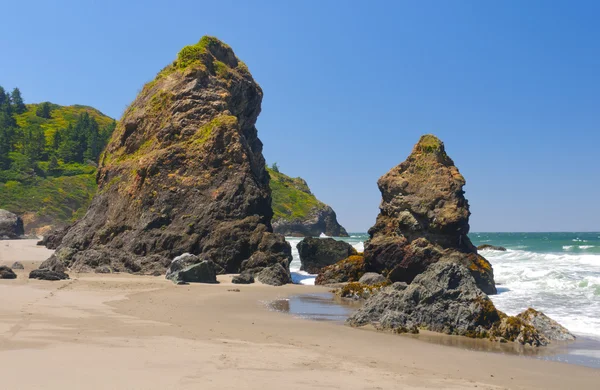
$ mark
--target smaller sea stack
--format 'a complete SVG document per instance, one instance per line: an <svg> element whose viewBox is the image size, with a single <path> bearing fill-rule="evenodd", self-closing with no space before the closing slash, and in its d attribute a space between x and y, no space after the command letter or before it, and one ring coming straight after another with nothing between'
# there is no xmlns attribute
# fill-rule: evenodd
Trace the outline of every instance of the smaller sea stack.
<svg viewBox="0 0 600 390"><path fill-rule="evenodd" d="M378 186L382 194L379 214L375 225L369 230L370 238L366 243L364 255L368 270L385 274L393 282L403 282L410 283L418 275L425 271L429 265L441 261L448 261L464 265L469 269L479 288L488 294L496 294L492 267L488 261L477 253L477 249L471 242L467 235L469 231L469 205L464 195L465 180L452 160L446 153L443 142L433 135L423 135L406 161L393 168L378 180Z"/></svg>

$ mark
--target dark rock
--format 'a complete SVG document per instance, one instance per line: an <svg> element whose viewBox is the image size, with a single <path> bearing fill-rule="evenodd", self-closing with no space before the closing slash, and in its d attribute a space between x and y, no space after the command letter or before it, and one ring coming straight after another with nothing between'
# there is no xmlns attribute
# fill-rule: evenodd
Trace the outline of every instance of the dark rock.
<svg viewBox="0 0 600 390"><path fill-rule="evenodd" d="M38 269L30 272L29 277L31 279L35 279L53 281L61 280L65 279L69 279L69 275L63 272L57 271L53 271L49 269Z"/></svg>
<svg viewBox="0 0 600 390"><path fill-rule="evenodd" d="M12 269L7 266L0 266L0 279L16 279L17 276Z"/></svg>
<svg viewBox="0 0 600 390"><path fill-rule="evenodd" d="M14 262L11 267L14 270L23 270L24 268L23 264L17 261L18 262Z"/></svg>
<svg viewBox="0 0 600 390"><path fill-rule="evenodd" d="M512 341L537 347L546 345L552 340L569 340L568 331L541 313L531 309L516 317L510 316L496 309L488 296L479 289L470 271L463 265L442 259L417 276L410 285L403 283L396 283L375 293L365 302L364 306L354 313L347 321L353 326L374 325L377 329L398 332L418 332L419 328L447 334L460 335L476 338L486 338L503 342Z"/></svg>
<svg viewBox="0 0 600 390"><path fill-rule="evenodd" d="M503 251L507 251L507 249L503 247L499 246L497 246L486 244L484 244L477 247L477 248L479 251L484 250Z"/></svg>
<svg viewBox="0 0 600 390"><path fill-rule="evenodd" d="M95 270L96 273L105 274L113 273L110 267L106 266L99 266L101 267L97 267Z"/></svg>
<svg viewBox="0 0 600 390"><path fill-rule="evenodd" d="M463 191L465 180L445 151L443 143L433 135L424 135L419 141L406 161L391 170L379 179L378 184L382 197L379 214L375 225L369 230L370 238L366 243L364 254L368 270L386 275L392 282L399 281L410 283L418 275L425 271L429 265L444 259L465 265L473 275L479 287L488 294L496 293L492 267L488 261L479 255L467 235L469 231L469 206Z"/></svg>
<svg viewBox="0 0 600 390"><path fill-rule="evenodd" d="M43 236L43 238L36 245L47 247L49 249L57 249L61 243L68 230L71 226L67 226L63 227L58 227Z"/></svg>
<svg viewBox="0 0 600 390"><path fill-rule="evenodd" d="M356 282L366 273L366 264L363 256L359 255L353 255L332 265L321 269L315 281L315 285L324 285L348 282Z"/></svg>
<svg viewBox="0 0 600 390"><path fill-rule="evenodd" d="M256 277L258 281L264 284L275 286L279 286L287 284L292 282L290 274L288 268L287 270L280 264L278 263L274 265L264 269L258 273Z"/></svg>
<svg viewBox="0 0 600 390"><path fill-rule="evenodd" d="M322 268L332 265L352 255L357 255L356 250L349 244L345 242L335 240L332 238L317 238L307 237L297 244L297 248L299 252L301 263L301 270L308 272L310 274L318 274Z"/></svg>
<svg viewBox="0 0 600 390"><path fill-rule="evenodd" d="M387 278L380 274L371 272L367 272L359 279L359 283L372 286L375 285L380 285L388 281Z"/></svg>
<svg viewBox="0 0 600 390"><path fill-rule="evenodd" d="M232 279L232 283L237 284L251 284L255 282L254 277L252 274L248 273L242 273L242 274L234 276Z"/></svg>
<svg viewBox="0 0 600 390"><path fill-rule="evenodd" d="M291 249L282 237L263 237L272 235L272 214L269 180L255 123L260 112L263 93L259 85L254 81L245 64L238 59L229 46L212 37L203 37L199 43L183 49L174 63L170 64L145 86L119 122L100 160L97 176L98 191L84 217L68 229L57 251L63 250L59 260L74 271L89 271L105 265L118 272L149 274L165 271L173 258L184 253L193 253L213 262L218 273L241 273L243 261L259 257L266 265L281 264L284 269L291 259Z"/></svg>
<svg viewBox="0 0 600 390"><path fill-rule="evenodd" d="M0 239L16 239L20 238L24 235L24 231L23 222L21 218L15 214L10 212L6 210L0 209Z"/></svg>
<svg viewBox="0 0 600 390"><path fill-rule="evenodd" d="M39 269L44 269L61 273L65 273L66 269L64 261L62 260L64 256L68 256L73 251L69 251L65 249L56 252L53 256L41 263Z"/></svg>
<svg viewBox="0 0 600 390"><path fill-rule="evenodd" d="M175 258L167 270L166 278L176 283L217 283L215 266L214 262L207 260L202 260L197 256L189 254L185 254Z"/></svg>
<svg viewBox="0 0 600 390"><path fill-rule="evenodd" d="M450 262L441 261L430 266L425 272L418 275L409 286L399 285L386 288L366 301L365 305L352 315L348 321L353 326L372 324L381 329L388 329L398 332L414 331L419 328L424 328L432 331L456 335L487 336L487 331L501 318L491 301L477 286L469 271L463 266Z"/></svg>
<svg viewBox="0 0 600 390"><path fill-rule="evenodd" d="M572 341L577 338L564 327L543 313L531 308L530 308L515 316L528 324L532 326L545 338L549 341Z"/></svg>

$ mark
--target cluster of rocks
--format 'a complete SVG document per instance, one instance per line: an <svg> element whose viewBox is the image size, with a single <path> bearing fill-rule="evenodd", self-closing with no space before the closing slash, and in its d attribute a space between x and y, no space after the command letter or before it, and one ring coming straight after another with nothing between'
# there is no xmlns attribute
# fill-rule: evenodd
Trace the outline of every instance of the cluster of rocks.
<svg viewBox="0 0 600 390"><path fill-rule="evenodd" d="M533 346L544 346L552 341L563 340L573 340L574 336L563 327L540 312L530 309L516 316L509 316L496 309L489 297L478 287L474 278L467 268L460 264L443 261L429 266L426 271L416 277L411 283L397 282L383 289L365 302L365 305L353 314L348 321L352 326L374 325L377 329L390 330L400 333L407 332L418 333L419 329L426 329L437 332L479 338L488 338L503 342L512 341Z"/></svg>
<svg viewBox="0 0 600 390"><path fill-rule="evenodd" d="M18 239L23 237L25 233L24 230L23 220L17 215L6 210L0 209L0 240L5 240Z"/></svg>
<svg viewBox="0 0 600 390"><path fill-rule="evenodd" d="M355 254L336 263L321 268L315 284L329 284L346 283L336 291L341 297L366 300L363 306L347 320L353 326L371 325L380 330L417 333L421 329L450 334L537 346L542 346L556 340L571 340L575 337L563 327L542 313L530 309L516 316L509 316L495 308L487 294L496 294L496 289L491 264L476 251L481 250L507 250L503 248L487 245L476 248L469 239L469 206L463 191L465 181L446 152L443 143L431 134L421 138L406 161L391 170L377 182L383 197L375 226L369 230L370 238L365 244L365 254ZM323 241L321 246L332 245Z"/></svg>

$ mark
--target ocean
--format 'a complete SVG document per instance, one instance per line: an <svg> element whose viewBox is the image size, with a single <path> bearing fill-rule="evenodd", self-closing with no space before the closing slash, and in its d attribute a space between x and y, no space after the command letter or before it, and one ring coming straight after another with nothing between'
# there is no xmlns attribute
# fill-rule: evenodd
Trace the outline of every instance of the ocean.
<svg viewBox="0 0 600 390"><path fill-rule="evenodd" d="M469 235L475 245L487 244L498 245L507 248L507 252L485 251L480 252L493 266L495 279L499 293L490 297L498 308L510 315L515 315L529 307L542 311L577 335L600 340L600 233L473 233ZM293 260L290 266L294 283L305 284L314 284L315 276L299 271L300 259L296 246L302 238L287 237L292 247ZM365 242L368 238L367 233L351 233L350 237L336 238L350 243L359 251L363 251Z"/></svg>

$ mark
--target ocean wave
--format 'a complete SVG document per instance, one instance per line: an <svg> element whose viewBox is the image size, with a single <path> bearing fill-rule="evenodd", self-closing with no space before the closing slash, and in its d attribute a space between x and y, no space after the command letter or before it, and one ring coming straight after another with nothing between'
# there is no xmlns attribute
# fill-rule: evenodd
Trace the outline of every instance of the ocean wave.
<svg viewBox="0 0 600 390"><path fill-rule="evenodd" d="M541 253L510 249L505 252L486 252L485 256L492 263L496 283L502 287L501 293L491 297L497 307L510 315L516 314L529 307L533 307L545 313L575 333L600 336L600 318L597 314L600 310L600 254L574 252L575 246L566 246L569 253Z"/></svg>
<svg viewBox="0 0 600 390"><path fill-rule="evenodd" d="M570 250L575 246L571 245L567 245L562 247L564 251L565 250Z"/></svg>
<svg viewBox="0 0 600 390"><path fill-rule="evenodd" d="M580 245L579 248L582 249L588 249L593 248L596 246L592 245Z"/></svg>
<svg viewBox="0 0 600 390"><path fill-rule="evenodd" d="M356 250L356 251L361 253L364 252L364 243L362 242L360 242L352 245Z"/></svg>

